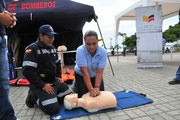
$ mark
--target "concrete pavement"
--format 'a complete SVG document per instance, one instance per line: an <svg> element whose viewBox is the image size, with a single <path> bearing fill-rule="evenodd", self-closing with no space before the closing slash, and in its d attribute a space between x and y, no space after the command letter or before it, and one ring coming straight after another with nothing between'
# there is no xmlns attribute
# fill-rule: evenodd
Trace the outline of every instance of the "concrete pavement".
<svg viewBox="0 0 180 120"><path fill-rule="evenodd" d="M164 68L144 69L136 69L136 56L128 56L124 57L120 56L119 59L119 63L116 56L110 57L115 74L113 77L109 64L107 66L104 73L104 81L106 90L114 92L121 91L126 89L134 91L138 93L143 93L147 95L147 97L153 100L153 103L141 106L126 109L99 114L94 115L86 116L70 119L68 120L180 120L180 85L168 85L168 81L172 80L175 76L175 74L180 62L180 53L174 53L172 57L170 54L164 54L163 57ZM25 105L25 101L28 91L28 87L18 86L19 87L14 86L10 86L10 98L14 108L16 116L21 120L49 120L50 116L45 114L38 108L29 108Z"/></svg>

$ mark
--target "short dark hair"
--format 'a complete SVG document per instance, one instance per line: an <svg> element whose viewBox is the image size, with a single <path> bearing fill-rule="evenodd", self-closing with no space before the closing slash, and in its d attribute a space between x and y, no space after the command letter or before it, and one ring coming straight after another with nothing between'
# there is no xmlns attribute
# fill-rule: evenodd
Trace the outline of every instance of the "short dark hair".
<svg viewBox="0 0 180 120"><path fill-rule="evenodd" d="M86 40L86 37L91 36L95 36L97 39L98 41L98 36L96 32L92 30L87 31L84 35L84 40Z"/></svg>

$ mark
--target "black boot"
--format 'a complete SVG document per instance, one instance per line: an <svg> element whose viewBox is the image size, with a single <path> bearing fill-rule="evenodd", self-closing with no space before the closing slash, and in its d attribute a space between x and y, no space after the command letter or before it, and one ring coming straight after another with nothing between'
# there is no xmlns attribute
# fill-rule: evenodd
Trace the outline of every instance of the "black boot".
<svg viewBox="0 0 180 120"><path fill-rule="evenodd" d="M175 78L173 80L168 82L171 86L172 85L180 84L180 80L179 80Z"/></svg>
<svg viewBox="0 0 180 120"><path fill-rule="evenodd" d="M29 90L28 93L28 95L25 102L26 102L26 105L30 108L34 107L35 103L36 105L36 100L37 100L35 96L32 92L32 91Z"/></svg>

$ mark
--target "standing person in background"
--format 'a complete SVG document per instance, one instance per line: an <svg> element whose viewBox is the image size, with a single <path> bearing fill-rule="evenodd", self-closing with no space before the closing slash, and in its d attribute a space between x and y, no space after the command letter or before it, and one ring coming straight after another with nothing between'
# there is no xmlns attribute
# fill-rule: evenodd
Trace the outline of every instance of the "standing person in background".
<svg viewBox="0 0 180 120"><path fill-rule="evenodd" d="M163 55L165 51L166 39L162 38L162 53Z"/></svg>
<svg viewBox="0 0 180 120"><path fill-rule="evenodd" d="M114 56L114 47L111 52L112 56Z"/></svg>
<svg viewBox="0 0 180 120"><path fill-rule="evenodd" d="M74 87L74 92L77 92L80 99L81 96L89 91L91 97L95 97L99 95L100 95L100 91L104 91L103 74L103 72L107 62L107 53L105 49L99 46L98 45L98 37L96 32L94 31L87 31L84 36L84 39L85 45L83 45L77 48L76 56L75 75L75 79L73 89Z"/></svg>
<svg viewBox="0 0 180 120"><path fill-rule="evenodd" d="M0 120L16 120L16 118L14 114L14 110L11 104L8 95L9 97L9 78L8 73L9 75L9 68L7 54L6 42L5 35L6 35L5 28L4 26L12 28L12 27L16 25L16 22L17 20L15 16L17 14L13 13L9 13L8 11L5 11L5 5L6 5L4 0L0 0Z"/></svg>

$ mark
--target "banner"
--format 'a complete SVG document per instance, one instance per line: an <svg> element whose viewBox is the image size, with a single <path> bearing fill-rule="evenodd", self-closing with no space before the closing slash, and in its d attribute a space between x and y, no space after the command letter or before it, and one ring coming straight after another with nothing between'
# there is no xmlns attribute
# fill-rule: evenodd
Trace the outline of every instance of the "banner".
<svg viewBox="0 0 180 120"><path fill-rule="evenodd" d="M146 7L135 8L136 18L136 27L137 45L137 68L141 68L158 67L163 67L162 62L162 7L160 6L150 6Z"/></svg>
<svg viewBox="0 0 180 120"><path fill-rule="evenodd" d="M55 8L56 6L56 2L55 0L53 1L34 1L36 0L32 1L13 0L13 3L9 3L7 7L8 9L8 11L13 11L26 10L41 9Z"/></svg>
<svg viewBox="0 0 180 120"><path fill-rule="evenodd" d="M56 23L57 25L62 24L59 26L63 27L61 26L65 24L66 28L68 25L68 29L72 29L74 30L75 27L79 30L80 27L81 29L86 21L90 22L95 16L95 13L93 7L91 6L80 3L75 2L70 0L6 0L6 10L7 10L12 13L16 13L16 15L17 19L23 22L28 22L32 21L35 22L43 21L51 23ZM76 22L74 26L73 28L71 25L73 23ZM82 22L78 25L82 25L81 26L77 26L78 22Z"/></svg>
<svg viewBox="0 0 180 120"><path fill-rule="evenodd" d="M23 57L24 53L24 50L27 46L35 41L36 41L39 32L38 31L40 26L44 24L50 24L53 28L53 29L59 34L55 36L55 40L53 43L56 48L61 45L65 45L69 51L78 49L77 48L77 47L83 44L83 37L82 30L85 23L90 21L95 18L95 12L93 6L88 5L76 2L69 0L6 0L6 10L7 10L12 13L16 13L17 22L16 26L11 29L7 28L6 30L8 37L8 43L9 49L11 48L13 52L14 57L15 57L16 64L19 68L22 64ZM68 54L64 55L65 62L66 66L68 64L74 64L75 56L74 52L73 54ZM14 47L14 43L18 43L18 46Z"/></svg>
<svg viewBox="0 0 180 120"><path fill-rule="evenodd" d="M142 33L157 32L162 32L162 13L161 6L152 6L148 7L138 8L136 10L136 32L138 33Z"/></svg>

